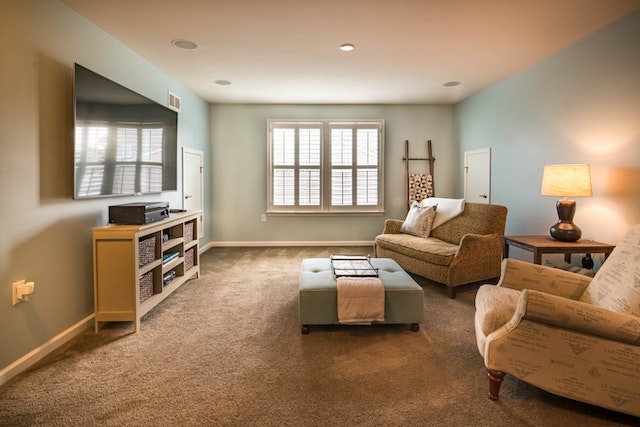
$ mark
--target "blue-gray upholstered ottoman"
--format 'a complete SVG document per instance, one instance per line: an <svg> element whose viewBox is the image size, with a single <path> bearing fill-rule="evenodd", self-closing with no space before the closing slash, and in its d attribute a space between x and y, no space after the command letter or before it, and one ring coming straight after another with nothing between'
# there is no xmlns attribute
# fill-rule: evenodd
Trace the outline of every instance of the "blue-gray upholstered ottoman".
<svg viewBox="0 0 640 427"><path fill-rule="evenodd" d="M299 283L299 319L302 326L302 333L306 335L309 331L309 325L323 325L338 324L337 305L337 287L335 275L329 258L309 258L302 261ZM385 321L379 323L396 324L410 324L412 330L417 331L424 315L423 308L423 289L395 261L389 258L370 258L373 267L378 269L378 274L385 288Z"/></svg>

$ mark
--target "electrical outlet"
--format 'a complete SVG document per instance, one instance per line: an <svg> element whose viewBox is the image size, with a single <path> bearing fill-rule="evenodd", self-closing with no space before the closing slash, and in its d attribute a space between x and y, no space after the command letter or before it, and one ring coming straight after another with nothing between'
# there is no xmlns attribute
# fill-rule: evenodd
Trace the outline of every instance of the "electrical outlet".
<svg viewBox="0 0 640 427"><path fill-rule="evenodd" d="M19 292L25 284L25 279L22 279L12 284L12 304L15 305L19 302L21 301L19 297Z"/></svg>
<svg viewBox="0 0 640 427"><path fill-rule="evenodd" d="M13 305L15 305L22 301L28 301L33 297L35 284L32 282L25 283L27 280L23 279L12 284L12 301Z"/></svg>
<svg viewBox="0 0 640 427"><path fill-rule="evenodd" d="M261 222L267 222L267 216L264 212L262 215L261 213Z"/></svg>

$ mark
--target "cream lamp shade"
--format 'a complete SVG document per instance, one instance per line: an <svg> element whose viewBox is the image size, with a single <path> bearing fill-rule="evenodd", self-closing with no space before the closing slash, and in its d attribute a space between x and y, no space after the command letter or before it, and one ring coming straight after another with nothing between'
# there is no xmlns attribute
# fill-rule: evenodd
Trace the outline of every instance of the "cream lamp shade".
<svg viewBox="0 0 640 427"><path fill-rule="evenodd" d="M587 197L592 196L591 180L590 175L590 166L587 164L560 164L556 165L546 165L544 168L541 195L567 197Z"/></svg>
<svg viewBox="0 0 640 427"><path fill-rule="evenodd" d="M573 223L573 219L576 208L576 202L567 198L570 197L587 197L592 196L590 169L589 164L559 164L557 165L547 165L544 167L541 192L542 195L564 197L564 199L558 200L556 205L559 221L550 228L550 233L553 238L560 241L573 242L579 240L581 236L581 231L579 227Z"/></svg>

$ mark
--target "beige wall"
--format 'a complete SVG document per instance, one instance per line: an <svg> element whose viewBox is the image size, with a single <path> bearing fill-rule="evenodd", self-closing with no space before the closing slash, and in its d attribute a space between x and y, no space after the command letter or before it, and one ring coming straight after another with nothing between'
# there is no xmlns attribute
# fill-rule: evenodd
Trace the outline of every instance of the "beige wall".
<svg viewBox="0 0 640 427"><path fill-rule="evenodd" d="M0 104L0 192L3 204L0 214L0 378L8 366L93 314L93 292L91 228L106 223L108 205L138 201L163 200L181 206L180 192L172 192L141 198L116 198L80 201L72 200L73 172L72 154L73 134L72 92L73 63L78 62L160 103L165 103L168 90L181 95L183 108L179 116L179 145L204 150L209 171L208 104L114 39L56 0L3 0L0 4L0 33L4 42L0 52L0 84L3 100ZM36 295L32 301L12 306L10 285L20 278L36 282Z"/></svg>

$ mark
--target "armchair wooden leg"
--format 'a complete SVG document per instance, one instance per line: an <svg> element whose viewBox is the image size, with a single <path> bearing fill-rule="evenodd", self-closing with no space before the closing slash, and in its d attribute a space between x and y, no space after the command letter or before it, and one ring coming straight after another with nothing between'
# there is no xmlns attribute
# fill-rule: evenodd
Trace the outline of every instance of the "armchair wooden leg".
<svg viewBox="0 0 640 427"><path fill-rule="evenodd" d="M451 299L455 299L456 297L456 288L452 286L447 286L447 296Z"/></svg>
<svg viewBox="0 0 640 427"><path fill-rule="evenodd" d="M498 400L499 396L499 392L505 373L499 371L487 369L489 380L489 399L494 400Z"/></svg>

